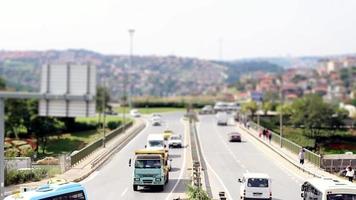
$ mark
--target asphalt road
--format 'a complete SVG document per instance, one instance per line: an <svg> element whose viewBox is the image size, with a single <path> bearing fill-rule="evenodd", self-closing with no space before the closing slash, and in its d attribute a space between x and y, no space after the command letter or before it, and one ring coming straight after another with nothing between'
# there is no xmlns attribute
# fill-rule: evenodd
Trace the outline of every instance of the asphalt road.
<svg viewBox="0 0 356 200"><path fill-rule="evenodd" d="M181 119L184 113L170 113L162 116L165 123L163 126L157 126L153 127L148 122L148 126L123 148L110 159L103 167L99 169L86 179L82 183L87 190L89 199L100 200L134 200L132 199L149 200L156 199L162 200L175 198L185 192L184 170L181 170L185 164L184 157L187 148L177 149L170 149L170 155L173 160L172 163L172 170L170 173L170 179L163 192L146 189L134 192L132 186L132 180L133 168L128 166L128 162L130 158L134 158L134 152L135 150L144 148L148 134L155 133L161 133L166 129L173 130L175 133L180 134L184 137L184 127Z"/></svg>
<svg viewBox="0 0 356 200"><path fill-rule="evenodd" d="M229 199L240 200L239 190L240 192L240 184L237 178L241 178L243 173L248 172L252 172L267 173L272 179L272 191L274 200L300 200L300 185L303 181L302 177L298 176L284 164L273 159L271 157L267 151L266 152L257 145L263 145L257 143L250 138L242 134L242 143L232 143L228 142L228 133L232 131L236 130L236 126L217 126L215 116L213 115L206 115L198 117L200 121L197 127L199 139L202 147L203 155L208 166L209 179L212 187L215 194L220 191L225 191Z"/></svg>

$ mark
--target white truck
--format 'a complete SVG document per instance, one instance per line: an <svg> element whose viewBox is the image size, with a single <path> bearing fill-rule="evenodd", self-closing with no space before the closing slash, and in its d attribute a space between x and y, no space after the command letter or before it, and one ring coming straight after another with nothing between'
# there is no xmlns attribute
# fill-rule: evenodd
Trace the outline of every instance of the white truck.
<svg viewBox="0 0 356 200"><path fill-rule="evenodd" d="M217 122L217 124L218 126L223 125L227 126L228 125L228 121L229 117L227 113L223 112L220 112L216 114Z"/></svg>

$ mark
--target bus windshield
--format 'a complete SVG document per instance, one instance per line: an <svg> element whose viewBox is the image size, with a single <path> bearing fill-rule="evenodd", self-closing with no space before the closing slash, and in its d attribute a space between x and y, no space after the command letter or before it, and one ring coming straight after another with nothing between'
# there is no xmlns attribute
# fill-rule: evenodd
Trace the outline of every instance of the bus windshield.
<svg viewBox="0 0 356 200"><path fill-rule="evenodd" d="M356 194L330 194L328 195L327 196L327 200L356 200Z"/></svg>
<svg viewBox="0 0 356 200"><path fill-rule="evenodd" d="M161 161L159 160L137 160L135 164L135 168L161 168Z"/></svg>

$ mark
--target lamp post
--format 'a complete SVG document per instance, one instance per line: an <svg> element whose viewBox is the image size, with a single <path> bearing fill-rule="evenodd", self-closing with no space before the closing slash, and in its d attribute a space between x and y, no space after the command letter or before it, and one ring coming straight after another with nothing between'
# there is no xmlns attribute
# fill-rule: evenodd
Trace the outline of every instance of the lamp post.
<svg viewBox="0 0 356 200"><path fill-rule="evenodd" d="M280 97L281 107L279 115L280 115L280 146L282 149L283 145L282 143L283 133L283 106L284 102L283 91L283 77L282 75L279 81L278 79L279 83L279 89Z"/></svg>
<svg viewBox="0 0 356 200"><path fill-rule="evenodd" d="M130 69L132 68L133 50L133 38L135 30L133 29L129 29L128 32L129 30L130 40L130 48L129 63L129 67ZM128 102L130 110L132 109L131 92L132 92L131 89L130 79L129 74L127 74L128 84L128 89L129 87L128 94Z"/></svg>

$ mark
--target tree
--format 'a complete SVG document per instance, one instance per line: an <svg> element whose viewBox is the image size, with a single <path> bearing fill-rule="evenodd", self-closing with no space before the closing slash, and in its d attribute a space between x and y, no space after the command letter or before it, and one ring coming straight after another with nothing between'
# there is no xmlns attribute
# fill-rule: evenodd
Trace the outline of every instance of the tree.
<svg viewBox="0 0 356 200"><path fill-rule="evenodd" d="M0 91L3 90L7 89L6 88L6 82L1 76L0 79Z"/></svg>
<svg viewBox="0 0 356 200"><path fill-rule="evenodd" d="M64 128L64 123L59 121L58 119L51 117L43 117L37 116L31 120L31 129L36 136L38 143L42 143L42 152L44 155L48 141L48 136L56 134L62 132ZM36 151L38 152L38 147L37 145Z"/></svg>
<svg viewBox="0 0 356 200"><path fill-rule="evenodd" d="M256 102L252 100L249 101L242 105L242 109L246 112L250 112L251 116L252 116L252 120L253 119L256 112L258 108L258 107Z"/></svg>
<svg viewBox="0 0 356 200"><path fill-rule="evenodd" d="M110 108L109 104L108 103L110 100L110 94L107 88L102 86L98 86L97 88L96 95L96 110L99 114L98 124L100 124L101 120L101 115L105 110L106 108Z"/></svg>
<svg viewBox="0 0 356 200"><path fill-rule="evenodd" d="M292 110L291 121L296 127L300 127L304 128L304 134L315 139L315 145L317 145L321 135L321 131L324 129L331 128L332 120L334 112L335 113L332 106L324 102L320 96L314 95L308 95L303 98L297 100L292 103Z"/></svg>
<svg viewBox="0 0 356 200"><path fill-rule="evenodd" d="M31 100L27 100L7 99L5 105L5 111L6 119L5 121L6 133L11 133L15 135L15 137L19 137L20 132L21 133L26 133L28 132L27 128L28 128L32 118L36 115L37 115L38 105L36 101Z"/></svg>
<svg viewBox="0 0 356 200"><path fill-rule="evenodd" d="M262 109L264 113L264 115L267 115L268 111L272 110L273 105L272 102L268 101L264 101L262 104Z"/></svg>

